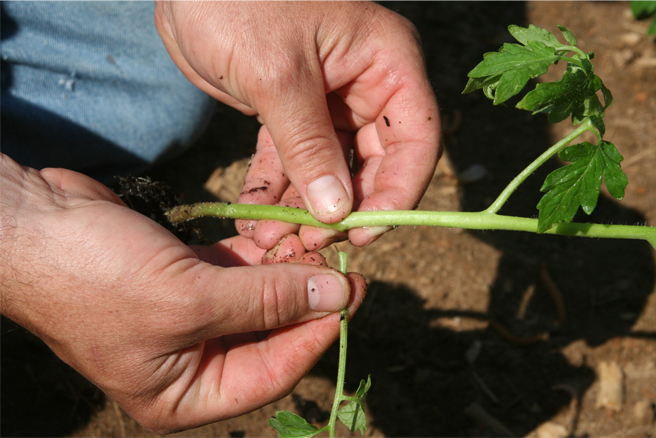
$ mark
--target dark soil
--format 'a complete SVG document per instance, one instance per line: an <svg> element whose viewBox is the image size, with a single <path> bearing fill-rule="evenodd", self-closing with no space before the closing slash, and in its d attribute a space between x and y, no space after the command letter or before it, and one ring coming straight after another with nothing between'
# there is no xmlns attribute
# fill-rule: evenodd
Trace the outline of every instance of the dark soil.
<svg viewBox="0 0 656 438"><path fill-rule="evenodd" d="M627 436L656 437L656 263L654 250L646 243L546 236L509 232L473 232L451 229L401 227L364 250L341 243L351 254L350 269L364 273L370 284L369 295L351 325L346 389L354 392L360 380L371 374L373 384L367 403L370 436ZM654 39L644 36L649 23L633 21L627 3L549 2L524 3L402 2L386 4L414 22L422 36L429 72L441 106L448 162L440 166L419 209L476 211L485 208L519 171L571 128L567 121L551 127L545 119L508 107L496 107L480 93L461 95L468 71L487 53L510 41L507 25L532 23L558 33L556 24L564 24L575 33L583 50L595 52L595 70L612 91L615 100L606 117L607 137L625 157L623 165L631 183L621 204L604 194L591 218L576 216L578 221L656 225L656 60ZM2 435L7 436L151 436L92 386L53 356L42 343L3 319L2 334ZM234 201L257 136L257 122L227 108L220 108L205 136L185 155L150 172L153 180L165 180L189 202L218 198L202 188L213 173L211 190L223 200ZM326 422L333 394L338 351L333 347L288 397L248 415L177 434L181 436L276 436L266 420L278 410L289 409L321 424ZM547 173L561 164L553 160L528 179L503 210L504 214L535 217L540 185ZM598 367L608 361L621 369L622 402L617 410L598 405L598 395L604 382ZM210 240L235 234L229 221L203 220L199 225ZM483 179L469 183L454 176L480 164L488 171ZM334 251L325 252L333 263Z"/></svg>

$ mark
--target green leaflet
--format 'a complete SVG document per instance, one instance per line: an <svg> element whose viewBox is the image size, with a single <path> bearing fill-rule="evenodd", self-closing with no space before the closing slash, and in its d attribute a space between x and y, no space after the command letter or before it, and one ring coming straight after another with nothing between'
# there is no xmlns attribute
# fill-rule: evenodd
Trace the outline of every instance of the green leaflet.
<svg viewBox="0 0 656 438"><path fill-rule="evenodd" d="M564 26L560 25L557 25L559 29L568 43L572 46L574 46L578 43L576 38L571 31Z"/></svg>
<svg viewBox="0 0 656 438"><path fill-rule="evenodd" d="M521 91L529 79L545 74L550 65L560 59L555 54L555 49L546 45L539 41L528 41L526 46L506 43L499 51L486 54L485 58L467 75L475 81L469 80L464 92L470 92L486 86L493 91L495 105L504 102Z"/></svg>
<svg viewBox="0 0 656 438"><path fill-rule="evenodd" d="M630 6L634 16L636 19L640 19L647 18L655 14L656 14L656 1L643 1L645 0L637 1L630 1Z"/></svg>
<svg viewBox="0 0 656 438"><path fill-rule="evenodd" d="M546 193L536 207L540 210L538 222L538 232L541 233L551 228L560 222L570 222L580 206L587 215L591 214L596 206L601 186L603 180L612 196L619 200L623 199L625 187L629 181L619 165L623 158L611 142L602 141L599 147L586 142L567 147L559 153L559 158L564 161L570 161L570 164L555 171L548 175L541 190Z"/></svg>
<svg viewBox="0 0 656 438"><path fill-rule="evenodd" d="M655 17L647 31L647 35L651 35L656 33L656 1L646 1L631 1L630 3L631 9L635 18L639 20L651 17Z"/></svg>
<svg viewBox="0 0 656 438"><path fill-rule="evenodd" d="M555 35L545 29L540 28L534 25L530 24L528 28L523 28L516 25L507 26L509 31L514 38L522 44L526 45L530 41L538 41L548 46L555 48L562 46L562 45Z"/></svg>
<svg viewBox="0 0 656 438"><path fill-rule="evenodd" d="M371 376L369 375L366 382L362 379L352 401L343 407L338 412L338 417L342 423L346 425L351 431L359 430L364 437L364 431L367 430L367 421L365 413L365 402L366 396L371 386Z"/></svg>
<svg viewBox="0 0 656 438"><path fill-rule="evenodd" d="M317 427L308 423L305 419L289 411L278 411L275 416L269 419L269 425L278 430L278 438L309 438L319 433L320 429Z"/></svg>
<svg viewBox="0 0 656 438"><path fill-rule="evenodd" d="M571 115L574 123L580 123L583 119L592 115L603 115L605 110L612 101L612 96L598 76L594 74L592 64L587 60L581 60L582 67L570 62L560 81L539 84L515 106L520 109L531 111L535 114L540 112L549 113L549 122L554 123L560 122ZM604 104L602 104L596 94L601 89L604 96Z"/></svg>

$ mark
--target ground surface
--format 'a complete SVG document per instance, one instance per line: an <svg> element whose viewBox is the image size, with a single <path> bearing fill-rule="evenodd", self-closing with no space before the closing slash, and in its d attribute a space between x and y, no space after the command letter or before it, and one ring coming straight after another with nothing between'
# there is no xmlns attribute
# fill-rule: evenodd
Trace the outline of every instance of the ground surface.
<svg viewBox="0 0 656 438"><path fill-rule="evenodd" d="M488 436L498 434L556 436L656 436L654 409L656 401L656 252L645 243L550 237L508 232L471 232L449 229L399 228L365 250L346 247L351 255L350 269L364 273L370 284L369 296L352 323L346 388L354 392L360 379L371 373L373 384L367 404L371 436ZM424 43L430 76L437 92L446 131L444 138L452 168L461 173L477 163L487 170L485 178L468 184L449 174L449 166L439 168L419 209L476 211L486 207L514 175L569 128L567 123L551 127L542 119L509 107L496 109L481 93L462 96L467 74L485 52L495 50L508 39L507 24L535 24L557 32L556 23L568 26L579 39L579 47L596 52L595 68L616 99L607 116L607 136L625 157L623 166L631 182L621 204L603 195L591 220L607 223L656 223L656 59L654 42L644 36L648 24L631 20L626 3L547 2L510 4L457 2L453 3L396 3L387 5L412 20L418 27ZM151 436L105 397L46 351L41 343L5 323L2 338L3 368L2 435ZM190 201L217 199L202 187L216 169L213 190L225 200L234 200L239 190L239 180L256 138L257 122L222 108L199 145L180 159L151 173L155 178L167 180ZM185 432L178 436L275 436L266 420L279 409L288 409L325 424L332 397L337 354L333 347L289 397L242 417ZM504 208L504 214L535 216L540 183L559 163L552 162L529 179ZM619 383L624 395L617 410L596 406L602 385ZM227 222L203 222L211 239L234 233ZM619 371L615 378L600 374L602 362ZM562 296L562 308L552 296Z"/></svg>

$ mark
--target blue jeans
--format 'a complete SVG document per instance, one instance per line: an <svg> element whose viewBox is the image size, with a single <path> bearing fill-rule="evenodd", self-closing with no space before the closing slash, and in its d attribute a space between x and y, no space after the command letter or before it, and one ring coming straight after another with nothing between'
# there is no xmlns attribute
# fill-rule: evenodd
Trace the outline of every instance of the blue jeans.
<svg viewBox="0 0 656 438"><path fill-rule="evenodd" d="M32 167L62 167L79 171L105 182L117 174L140 173L159 160L174 155L191 142L209 120L215 101L189 82L171 60L158 35L153 21L154 7L153 2L2 2L1 55L2 59L1 130L2 151L21 164Z"/></svg>

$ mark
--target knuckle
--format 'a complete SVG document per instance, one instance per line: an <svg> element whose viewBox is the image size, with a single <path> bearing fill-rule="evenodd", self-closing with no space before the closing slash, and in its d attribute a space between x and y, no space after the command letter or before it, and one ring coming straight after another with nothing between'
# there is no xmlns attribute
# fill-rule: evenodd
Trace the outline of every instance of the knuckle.
<svg viewBox="0 0 656 438"><path fill-rule="evenodd" d="M330 137L322 134L308 134L306 131L293 134L289 134L286 140L287 147L285 151L285 159L289 162L294 163L295 169L302 171L317 171L318 161L322 161L326 159L326 155L332 158L335 154L332 148L328 147L332 142Z"/></svg>
<svg viewBox="0 0 656 438"><path fill-rule="evenodd" d="M279 327L289 322L292 316L296 314L298 310L298 306L294 304L296 300L286 299L293 287L287 281L279 276L272 278L267 278L264 285L261 304L262 312L262 319L261 324L263 330Z"/></svg>

